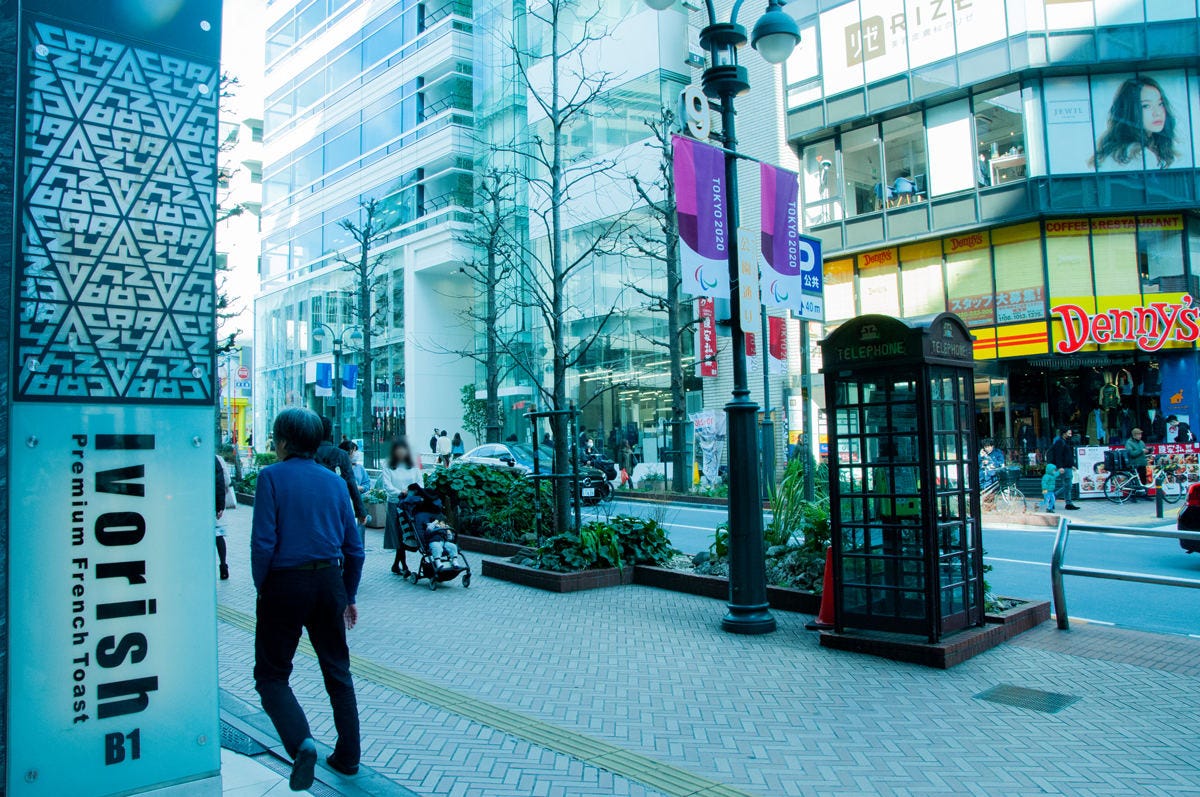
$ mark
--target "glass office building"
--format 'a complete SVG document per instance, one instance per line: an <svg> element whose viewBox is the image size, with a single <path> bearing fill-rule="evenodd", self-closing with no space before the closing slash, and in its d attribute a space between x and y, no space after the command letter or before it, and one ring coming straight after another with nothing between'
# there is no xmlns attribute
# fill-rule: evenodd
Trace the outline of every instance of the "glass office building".
<svg viewBox="0 0 1200 797"><path fill-rule="evenodd" d="M485 343L477 312L483 289L463 272L463 265L481 254L470 246L481 211L475 207L478 179L489 168L537 171L520 149L547 135L547 120L512 63L512 42L537 59L545 55L549 32L535 18L538 4L480 1L369 3L358 0L279 0L268 5L261 290L257 303L257 439L266 440L268 420L289 403L340 416L344 434L386 439L402 430L423 441L433 429L462 430L462 387L485 385L482 367L462 352L481 352ZM564 209L569 224L563 253L569 260L589 251L596 234L614 221L652 232L655 225L627 175L655 176L648 124L693 76L688 60L688 16L684 9L660 15L637 0L598 3L594 26L606 36L587 48L586 69L605 75L605 90L569 130L565 155L577 175L609 163L595 178L576 183ZM657 341L665 337L665 317L642 292L666 294L664 266L626 246L603 246L586 256L567 286L566 344L577 356L569 374L569 395L583 410L582 426L589 430L626 428L643 458L655 460L654 444L669 414L667 356ZM371 301L376 316L373 375L359 374L359 395L339 400L318 394L318 365L333 365L332 337L358 324L356 284L338 257L355 258L354 243L341 222L363 223L360 201L378 199L385 233L373 253L383 256ZM545 319L509 292L503 302L504 378L501 388L503 436L529 434L523 415L539 402L539 386L551 382ZM544 257L548 246L537 198L519 178L508 228L522 250ZM374 430L362 430L359 418L364 379L371 379ZM343 362L359 361L347 334ZM563 27L566 39L574 35L574 20Z"/></svg>
<svg viewBox="0 0 1200 797"><path fill-rule="evenodd" d="M1200 268L1200 217L1195 212L1200 184L1200 77L1195 68L1200 31L1195 2L1158 0L961 0L859 0L845 3L800 1L786 7L801 22L802 45L786 66L789 139L800 157L805 230L824 242L828 323L869 312L912 318L948 310L960 314L976 336L978 435L1002 440L1013 455L1043 451L1058 425L1072 425L1093 444L1123 440L1131 426L1141 426L1152 441L1168 442L1162 418L1170 413L1195 423L1199 416L1193 297Z"/></svg>
<svg viewBox="0 0 1200 797"><path fill-rule="evenodd" d="M456 404L459 384L472 378L472 369L447 353L468 344L470 333L448 323L465 294L454 273L468 253L460 240L471 221L473 166L473 27L471 3L451 0L379 4L346 0L278 0L267 7L262 234L259 295L256 302L257 440L268 438L267 423L284 406L297 403L340 418L342 432L356 438L372 436L360 423L363 381L369 379L376 437L400 432L408 416L419 415L419 428L451 426L441 391L452 390ZM359 373L356 398L317 395L318 362L332 365L334 337L342 337L347 365L360 361L348 330L359 325L357 283L338 258L357 259L354 240L342 222L366 223L360 204L371 199L379 202L374 224L382 229L371 255L381 258L372 288L374 374ZM414 402L406 387L417 378L430 386L438 401Z"/></svg>

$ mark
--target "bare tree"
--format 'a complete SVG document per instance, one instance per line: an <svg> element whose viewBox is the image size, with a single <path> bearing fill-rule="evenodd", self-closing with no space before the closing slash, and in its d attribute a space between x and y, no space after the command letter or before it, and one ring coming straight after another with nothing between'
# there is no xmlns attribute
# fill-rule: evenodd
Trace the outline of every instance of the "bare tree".
<svg viewBox="0 0 1200 797"><path fill-rule="evenodd" d="M568 408L567 375L585 359L616 309L616 305L594 320L590 331L568 344L567 325L588 316L569 301L571 280L582 273L596 258L621 251L627 225L626 213L616 212L576 233L568 246L563 209L580 193L612 177L613 161L568 153L571 133L603 107L605 92L614 87L615 75L594 68L587 57L588 50L609 36L601 20L603 7L599 0L548 0L534 10L526 11L526 30L539 26L543 32L538 49L514 39L510 44L519 86L527 93L530 103L544 118L531 123L532 135L509 150L530 164L518 175L528 192L530 216L545 230L544 246L524 246L521 274L522 305L533 312L545 328L551 371L549 387L545 386L539 364L515 351L514 364L530 376L545 406L558 413ZM571 525L571 497L568 482L555 482L553 520L556 533L565 532ZM556 471L563 472L569 459L568 420L564 414L551 417Z"/></svg>
<svg viewBox="0 0 1200 797"><path fill-rule="evenodd" d="M484 342L482 351L474 348L457 353L480 363L484 369L485 402L484 427L486 443L500 442L501 433L499 388L501 381L511 368L501 361L505 351L515 348L515 337L501 326L502 299L511 297L512 280L517 264L517 244L510 227L514 209L513 188L515 179L512 174L492 167L481 177L476 187L475 230L464 238L477 252L477 256L463 264L462 271L474 284L484 300L482 306L472 305L463 312L464 319L481 331Z"/></svg>
<svg viewBox="0 0 1200 797"><path fill-rule="evenodd" d="M629 288L650 301L650 310L666 313L668 332L666 340L647 339L649 343L667 349L672 413L671 437L672 459L672 489L677 492L685 491L685 447L686 397L683 366L684 336L692 326L690 309L681 300L682 278L681 274L673 173L671 137L677 122L676 113L668 107L662 106L658 116L645 120L652 136L646 146L654 148L658 156L655 179L648 184L635 173L630 178L638 196L650 211L654 223L649 231L639 231L630 236L631 246L637 254L663 264L667 281L665 295L659 295L638 284L627 284Z"/></svg>
<svg viewBox="0 0 1200 797"><path fill-rule="evenodd" d="M357 298L350 310L362 335L360 366L361 370L361 431L366 445L374 425L372 402L373 386L373 334L384 306L372 307L372 292L381 276L380 270L384 257L372 253L386 234L388 228L384 222L382 208L375 198L360 201L360 223L346 218L337 223L350 235L355 245L351 250L335 255L335 260L342 264L342 269L352 274L352 287ZM335 375L335 379L340 379L342 375Z"/></svg>

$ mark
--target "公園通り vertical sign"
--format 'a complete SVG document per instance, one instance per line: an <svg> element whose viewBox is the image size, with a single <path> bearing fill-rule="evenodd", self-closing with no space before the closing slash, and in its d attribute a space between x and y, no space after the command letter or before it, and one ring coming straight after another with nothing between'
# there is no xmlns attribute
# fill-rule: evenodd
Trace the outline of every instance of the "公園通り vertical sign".
<svg viewBox="0 0 1200 797"><path fill-rule="evenodd" d="M735 232L728 227L727 196L725 181L724 151L676 134L672 139L673 172L680 243L682 289L687 295L729 299L730 295L729 261L731 248L735 245Z"/></svg>
<svg viewBox="0 0 1200 797"><path fill-rule="evenodd" d="M24 0L18 3L18 62L17 241L12 335L10 441L11 473L21 475L11 496L9 555L8 795L128 794L184 783L193 794L220 793L214 553L214 260L220 0L111 3Z"/></svg>

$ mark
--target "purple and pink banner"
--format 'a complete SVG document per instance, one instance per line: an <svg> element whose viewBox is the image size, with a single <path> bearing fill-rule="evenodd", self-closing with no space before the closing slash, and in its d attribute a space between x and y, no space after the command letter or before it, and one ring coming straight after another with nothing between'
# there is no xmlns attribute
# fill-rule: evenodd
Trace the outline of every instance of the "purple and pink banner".
<svg viewBox="0 0 1200 797"><path fill-rule="evenodd" d="M729 299L730 295L729 262L733 231L728 226L727 199L723 151L683 136L672 136L674 188L681 250L682 290L689 295Z"/></svg>
<svg viewBox="0 0 1200 797"><path fill-rule="evenodd" d="M822 268L819 240L800 235L798 207L799 180L796 174L762 162L760 166L761 190L761 238L760 291L764 306L792 309L803 318L824 321Z"/></svg>

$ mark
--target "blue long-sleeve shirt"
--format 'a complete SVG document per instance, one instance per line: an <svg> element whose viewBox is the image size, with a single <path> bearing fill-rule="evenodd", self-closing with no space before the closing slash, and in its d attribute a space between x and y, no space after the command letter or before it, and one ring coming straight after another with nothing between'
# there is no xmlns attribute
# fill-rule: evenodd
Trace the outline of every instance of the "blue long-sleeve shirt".
<svg viewBox="0 0 1200 797"><path fill-rule="evenodd" d="M251 542L252 575L256 587L260 592L270 571L318 561L342 560L344 582L349 604L355 602L365 556L344 480L311 459L293 457L262 470L258 476L255 498Z"/></svg>

